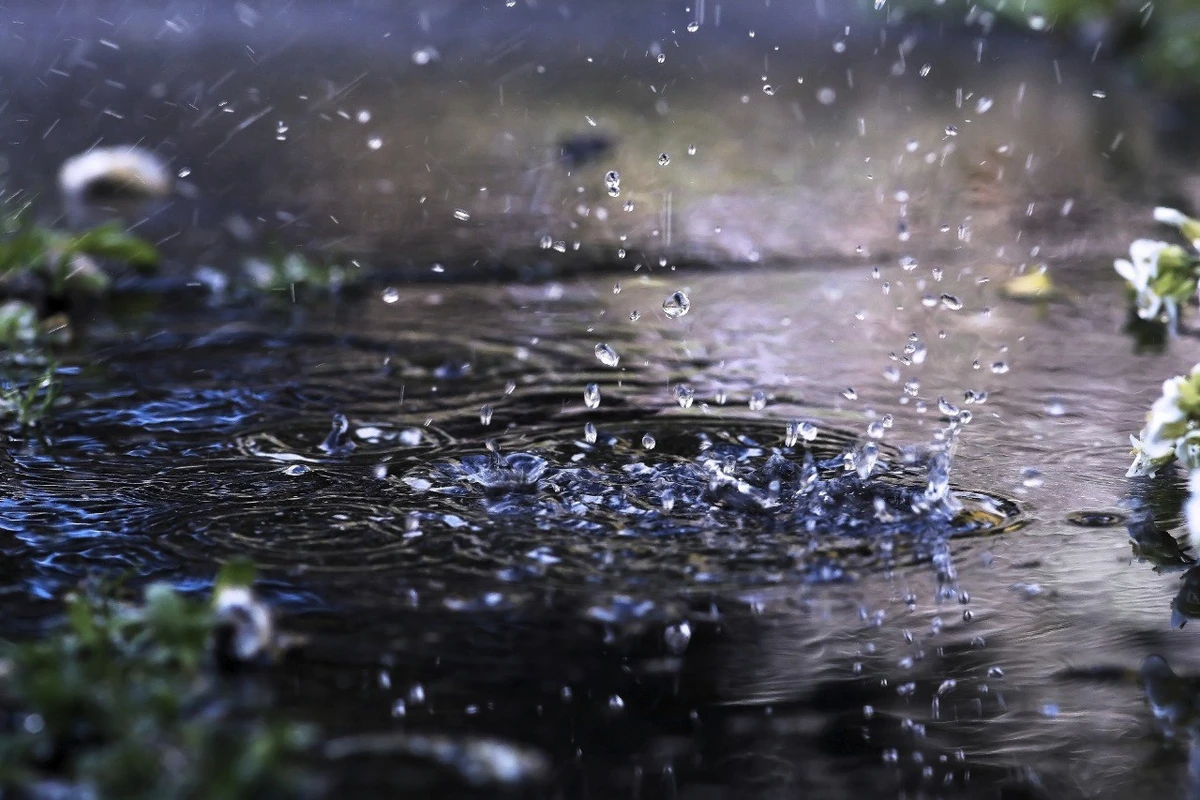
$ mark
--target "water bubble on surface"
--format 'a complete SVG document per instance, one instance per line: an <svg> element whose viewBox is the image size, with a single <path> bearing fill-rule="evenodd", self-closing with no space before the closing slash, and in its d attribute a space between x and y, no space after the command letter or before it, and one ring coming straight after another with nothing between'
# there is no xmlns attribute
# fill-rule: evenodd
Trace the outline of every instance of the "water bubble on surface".
<svg viewBox="0 0 1200 800"><path fill-rule="evenodd" d="M607 343L598 343L594 349L595 357L604 365L610 367L615 367L618 365L620 358L617 352Z"/></svg>
<svg viewBox="0 0 1200 800"><path fill-rule="evenodd" d="M681 290L677 290L670 295L662 304L663 312L670 318L674 319L679 318L687 314L691 307L691 302L687 295Z"/></svg>
<svg viewBox="0 0 1200 800"><path fill-rule="evenodd" d="M681 408L687 409L693 406L695 395L695 391L690 387L685 384L677 384L673 390L676 401Z"/></svg>
<svg viewBox="0 0 1200 800"><path fill-rule="evenodd" d="M759 389L752 391L748 404L750 411L760 411L766 408L767 402L767 396L765 391Z"/></svg>
<svg viewBox="0 0 1200 800"><path fill-rule="evenodd" d="M586 385L583 395L585 406L590 409L595 409L600 405L601 399L601 392L598 384L594 383L590 383Z"/></svg>

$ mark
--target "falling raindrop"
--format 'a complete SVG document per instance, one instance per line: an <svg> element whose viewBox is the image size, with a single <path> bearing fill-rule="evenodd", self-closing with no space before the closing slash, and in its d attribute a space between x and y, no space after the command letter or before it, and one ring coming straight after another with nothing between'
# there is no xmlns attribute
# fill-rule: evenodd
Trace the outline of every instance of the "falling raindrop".
<svg viewBox="0 0 1200 800"><path fill-rule="evenodd" d="M785 447L793 447L796 445L800 435L800 430L801 424L794 420L787 423L784 442Z"/></svg>
<svg viewBox="0 0 1200 800"><path fill-rule="evenodd" d="M682 291L675 291L664 301L662 307L665 314L671 318L678 318L684 316L689 312L691 305L690 300L686 294Z"/></svg>
<svg viewBox="0 0 1200 800"><path fill-rule="evenodd" d="M963 306L963 301L958 297L954 295L944 293L941 296L941 302L944 307L950 310L960 310Z"/></svg>
<svg viewBox="0 0 1200 800"><path fill-rule="evenodd" d="M692 633L689 623L685 620L677 624L666 626L663 633L664 644L670 653L677 656L683 655L689 645Z"/></svg>
<svg viewBox="0 0 1200 800"><path fill-rule="evenodd" d="M586 407L590 409L595 409L600 405L601 399L600 387L595 383L590 383L585 387L584 394L584 402Z"/></svg>
<svg viewBox="0 0 1200 800"><path fill-rule="evenodd" d="M620 357L612 347L606 343L598 343L594 349L595 356L603 364L610 367L617 367Z"/></svg>

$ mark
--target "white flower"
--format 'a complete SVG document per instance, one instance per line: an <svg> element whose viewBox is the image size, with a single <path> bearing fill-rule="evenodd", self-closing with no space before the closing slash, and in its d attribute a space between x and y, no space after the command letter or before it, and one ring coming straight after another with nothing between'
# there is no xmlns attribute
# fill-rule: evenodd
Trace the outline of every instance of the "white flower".
<svg viewBox="0 0 1200 800"><path fill-rule="evenodd" d="M1152 290L1150 284L1158 276L1158 260L1162 252L1170 246L1165 242L1139 238L1130 245L1131 260L1121 259L1114 260L1114 270L1132 286L1137 294L1137 307L1139 316L1144 319L1152 319L1157 316L1162 307L1163 299Z"/></svg>
<svg viewBox="0 0 1200 800"><path fill-rule="evenodd" d="M1200 471L1194 471L1190 474L1188 483L1189 495L1184 509L1190 543L1193 549L1200 550Z"/></svg>
<svg viewBox="0 0 1200 800"><path fill-rule="evenodd" d="M1160 223L1171 225L1176 227L1180 227L1189 221L1189 218L1177 209L1165 207L1155 207L1153 213L1154 220Z"/></svg>

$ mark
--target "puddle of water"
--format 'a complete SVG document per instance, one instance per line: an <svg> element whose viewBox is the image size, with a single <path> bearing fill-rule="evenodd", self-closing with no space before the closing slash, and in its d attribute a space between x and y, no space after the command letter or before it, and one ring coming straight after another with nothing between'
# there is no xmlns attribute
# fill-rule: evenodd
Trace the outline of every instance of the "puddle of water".
<svg viewBox="0 0 1200 800"><path fill-rule="evenodd" d="M232 259L266 238L384 258L384 265L434 278L497 264L559 282L376 286L333 302L216 303L197 287L94 326L64 355L64 400L40 436L10 437L0 470L0 634L30 633L53 608L49 600L91 570L123 571L201 591L222 559L248 554L264 567L264 589L311 644L273 681L282 705L336 736L324 755L342 791L488 796L512 781L542 796L937 796L1124 797L1187 787L1186 753L1153 734L1154 713L1186 733L1177 680L1155 659L1146 663L1154 709L1147 708L1135 676L1151 652L1186 676L1196 669L1197 572L1175 540L1183 482L1126 480L1128 440L1163 380L1198 361L1192 338L1141 354L1121 332L1123 299L1109 263L1138 229L1119 178L1145 165L1144 114L1127 112L1110 74L1075 55L985 69L981 46L1054 57L1049 44L1005 39L899 37L900 67L877 55L878 29L856 28L832 62L826 49L843 24L734 9L725 23L771 20L821 42L823 56L761 50L770 30L673 52L590 78L542 29L649 54L641 32L595 27L596 15L522 8L524 22L484 29L494 47L485 82L475 61L453 59L472 27L427 43L417 33L458 18L448 10L351 54L334 34L310 44L324 12L309 9L285 38L248 4L224 22L181 14L166 23L126 4L120 36L99 45L89 17L67 69L54 68L62 43L42 19L0 61L18 77L7 100L30 158L12 163L11 181L44 184L59 155L154 124L184 193L149 220L195 264ZM994 290L1025 259L1051 258L1064 293L1046 304L1017 304ZM44 108L93 108L93 73L125 76L89 125L58 126ZM694 260L817 264L818 269L693 270ZM461 125L456 104L494 112L494 126ZM937 453L953 454L947 498L937 471ZM325 54L330 68L317 77L293 66ZM919 68L926 47L940 54L930 82ZM758 147L741 147L729 130L756 130ZM645 107L626 104L628 86L646 90ZM608 274L568 278L582 264ZM812 133L797 155L797 125Z"/></svg>
<svg viewBox="0 0 1200 800"><path fill-rule="evenodd" d="M121 569L201 588L220 559L246 553L267 566L267 590L314 639L305 658L287 668L283 702L346 735L387 731L514 737L549 757L558 790L650 795L708 785L753 793L787 785L826 795L877 786L981 794L1010 783L1028 792L1121 794L1151 780L1177 786L1184 771L1150 766L1157 746L1136 683L1056 676L1069 667L1134 669L1153 650L1186 672L1193 646L1168 624L1180 574L1135 563L1121 515L1132 496L1169 524L1177 520L1182 484L1173 480L1146 490L1125 480L1123 434L1136 427L1156 376L1186 366L1186 345L1154 358L1137 356L1119 332L1110 284L1079 275L1079 296L1050 315L964 291L965 308L927 307L911 273L896 268L889 294L860 272L758 271L731 285L722 275L689 277L690 313L629 320L626 309L665 298L662 281L631 281L615 296L607 276L546 287L410 286L406 303L387 303L372 293L321 309L231 312L215 332L203 303L187 302L142 317L137 335L98 332L69 357L64 404L43 436L10 445L0 525L7 532L4 606L17 620L38 612L26 597L49 597L91 569ZM912 517L902 502L924 494L926 466L903 464L906 444L931 441L947 422L936 398L974 411L957 444L951 481L963 511ZM886 412L894 417L880 444L880 473L866 487L838 461ZM347 786L395 780L398 768L362 752L336 759ZM414 759L412 786L461 785ZM806 448L819 468L814 494L800 492ZM598 363L592 350L605 340L622 354L616 368ZM902 365L912 335L931 352L923 364ZM346 434L328 441L335 412L348 418ZM681 382L696 392L688 409L677 402ZM811 444L799 435L802 420L819 428ZM584 398L589 382L599 385L599 406Z"/></svg>

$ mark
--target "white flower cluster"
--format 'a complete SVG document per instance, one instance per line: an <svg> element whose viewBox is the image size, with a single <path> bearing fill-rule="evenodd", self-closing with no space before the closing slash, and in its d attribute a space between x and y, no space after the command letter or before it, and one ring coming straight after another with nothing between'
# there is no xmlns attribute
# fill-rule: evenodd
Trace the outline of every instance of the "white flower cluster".
<svg viewBox="0 0 1200 800"><path fill-rule="evenodd" d="M1177 376L1164 382L1162 396L1154 402L1147 416L1147 423L1138 437L1130 436L1136 458L1128 471L1127 476L1153 475L1160 469L1177 459L1190 471L1200 468L1200 417L1197 413L1196 401L1200 396L1200 363L1186 376Z"/></svg>
<svg viewBox="0 0 1200 800"><path fill-rule="evenodd" d="M1130 246L1130 259L1115 259L1113 268L1135 290L1137 314L1144 319L1150 320L1165 317L1173 330L1178 329L1180 304L1197 294L1200 261L1181 247L1157 240L1138 239ZM1196 249L1200 251L1200 223L1173 209L1159 207L1154 210L1155 221L1177 227Z"/></svg>

